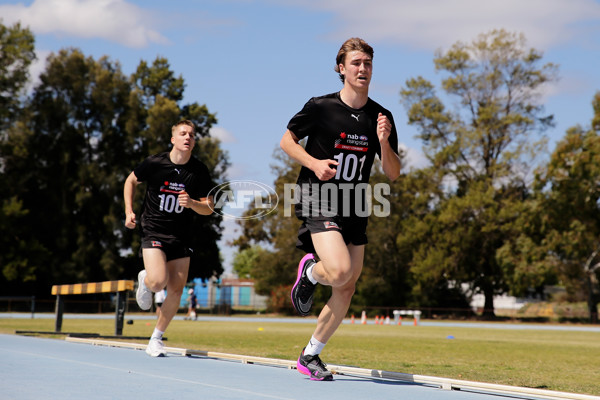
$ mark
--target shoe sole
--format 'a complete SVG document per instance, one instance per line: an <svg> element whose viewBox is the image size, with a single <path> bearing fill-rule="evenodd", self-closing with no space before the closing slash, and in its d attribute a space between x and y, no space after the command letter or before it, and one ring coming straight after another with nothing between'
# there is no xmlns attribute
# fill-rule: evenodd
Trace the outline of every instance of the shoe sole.
<svg viewBox="0 0 600 400"><path fill-rule="evenodd" d="M314 260L315 258L314 254L310 253L307 253L300 261L298 267L298 271L297 278L293 287L291 291L291 295L290 295L292 303L297 312L301 315L304 316L308 315L308 313L304 313L300 311L297 307L295 303L293 294L297 286L300 281L305 263L307 260L312 259Z"/></svg>
<svg viewBox="0 0 600 400"><path fill-rule="evenodd" d="M142 279L140 279L140 275L141 275L146 271L144 270L143 270L138 273L138 288L136 292L136 301L138 305L140 308L141 309L146 311L150 309L152 304L151 300L149 303L150 303L148 307L146 308L142 307L141 303L139 299L141 296L138 295L141 289L143 281L143 277Z"/></svg>
<svg viewBox="0 0 600 400"><path fill-rule="evenodd" d="M159 353L155 355L156 354L152 353L146 351L146 355L147 354L152 357L166 357L166 353Z"/></svg>

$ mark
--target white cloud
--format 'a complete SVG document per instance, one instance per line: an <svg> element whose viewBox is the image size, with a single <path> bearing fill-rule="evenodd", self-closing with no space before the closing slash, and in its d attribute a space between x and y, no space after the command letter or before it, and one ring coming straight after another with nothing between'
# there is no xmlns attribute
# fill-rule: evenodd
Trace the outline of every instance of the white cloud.
<svg viewBox="0 0 600 400"><path fill-rule="evenodd" d="M399 143L399 149L403 151L406 156L405 160L406 164L402 169L404 170L419 169L424 168L430 165L429 161L423 153L423 152L417 149L410 147L403 143Z"/></svg>
<svg viewBox="0 0 600 400"><path fill-rule="evenodd" d="M457 0L450 1L442 0L415 1L411 0L372 0L366 3L362 0L288 0L288 4L331 12L334 17L335 40L342 40L354 36L359 36L370 42L385 41L402 44L415 48L434 50L440 47L446 48L457 41L471 42L478 34L501 28L513 32L523 32L532 47L543 49L576 40L583 45L592 41L590 32L599 33L600 3L594 0Z"/></svg>
<svg viewBox="0 0 600 400"><path fill-rule="evenodd" d="M238 141L237 140L233 134L224 128L220 127L216 126L218 127L212 127L209 132L210 136L218 139L223 143L235 143Z"/></svg>
<svg viewBox="0 0 600 400"><path fill-rule="evenodd" d="M27 84L26 89L28 93L32 91L40 82L39 78L41 74L45 69L47 57L51 54L51 51L35 49L36 57L36 61L32 62L29 68L29 74L30 78Z"/></svg>
<svg viewBox="0 0 600 400"><path fill-rule="evenodd" d="M154 19L150 13L134 5L122 0L35 0L29 7L20 3L15 5L0 5L0 11L5 25L20 21L22 25L27 26L36 34L43 34L54 33L86 38L99 38L109 40L130 47L139 48L147 46L151 43L168 44L168 40L157 31L152 28L151 23Z"/></svg>
<svg viewBox="0 0 600 400"><path fill-rule="evenodd" d="M249 175L248 171L253 169L250 165L242 163L235 162L234 159L230 166L227 170L227 177L232 180L241 179L249 179Z"/></svg>
<svg viewBox="0 0 600 400"><path fill-rule="evenodd" d="M540 97L536 100L540 104L548 103L549 99L564 96L575 98L579 97L588 90L591 81L593 81L593 78L588 76L583 72L570 72L563 73L559 80L543 85L538 91Z"/></svg>

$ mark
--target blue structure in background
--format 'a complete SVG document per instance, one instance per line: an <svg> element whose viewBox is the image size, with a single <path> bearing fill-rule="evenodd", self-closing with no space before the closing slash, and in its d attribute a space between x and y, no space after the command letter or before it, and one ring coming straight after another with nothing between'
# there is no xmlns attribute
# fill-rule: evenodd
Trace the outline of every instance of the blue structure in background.
<svg viewBox="0 0 600 400"><path fill-rule="evenodd" d="M211 308L217 306L224 306L228 307L237 306L253 306L264 307L266 300L258 298L254 291L253 282L248 282L248 280L230 279L212 279L204 282L201 278L195 278L187 285L181 298L180 305L181 309L187 307L189 296L188 289L193 287L197 300L198 308Z"/></svg>
<svg viewBox="0 0 600 400"><path fill-rule="evenodd" d="M232 305L232 295L233 291L231 286L223 286L221 283L221 279L206 282L199 278L195 278L192 283L187 285L181 298L180 307L187 307L189 295L186 289L193 288L197 298L197 303L200 308L204 308L211 307L215 305ZM248 291L248 300L247 304L249 304L250 293Z"/></svg>
<svg viewBox="0 0 600 400"><path fill-rule="evenodd" d="M238 304L240 305L247 306L251 305L251 300L252 288L250 287L241 287L239 288L238 297Z"/></svg>

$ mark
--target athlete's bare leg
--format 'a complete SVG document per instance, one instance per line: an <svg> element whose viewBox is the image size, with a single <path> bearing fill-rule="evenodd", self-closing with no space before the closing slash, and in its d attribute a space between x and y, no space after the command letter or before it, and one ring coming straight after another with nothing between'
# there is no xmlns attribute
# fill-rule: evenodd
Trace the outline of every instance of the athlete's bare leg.
<svg viewBox="0 0 600 400"><path fill-rule="evenodd" d="M165 331L178 310L181 298L187 279L190 261L189 257L172 260L167 262L164 252L158 249L142 249L145 268L147 273L145 281L146 286L153 292L158 291L167 286L167 295L161 308L161 312L157 321L156 328L163 332Z"/></svg>
<svg viewBox="0 0 600 400"><path fill-rule="evenodd" d="M191 258L187 257L169 261L167 265L169 273L169 277L167 285L167 295L161 308L161 313L158 319L156 327L161 331L165 331L170 322L177 312L179 307L183 290L187 281L190 259Z"/></svg>
<svg viewBox="0 0 600 400"><path fill-rule="evenodd" d="M313 277L320 283L327 286L338 287L343 286L353 276L349 251L340 232L333 231L322 232L311 234L311 236L315 250L320 260L313 268Z"/></svg>
<svg viewBox="0 0 600 400"><path fill-rule="evenodd" d="M155 248L144 248L142 251L143 261L146 272L146 276L144 283L154 294L166 286L168 279L168 275L166 255L162 250Z"/></svg>
<svg viewBox="0 0 600 400"><path fill-rule="evenodd" d="M332 294L328 302L319 315L316 328L313 335L317 340L326 344L342 322L349 308L355 290L355 286L362 271L364 256L364 245L345 245L341 236L338 232L324 232L312 235L315 250L321 261L317 263L313 269L313 277L322 284L332 286Z"/></svg>

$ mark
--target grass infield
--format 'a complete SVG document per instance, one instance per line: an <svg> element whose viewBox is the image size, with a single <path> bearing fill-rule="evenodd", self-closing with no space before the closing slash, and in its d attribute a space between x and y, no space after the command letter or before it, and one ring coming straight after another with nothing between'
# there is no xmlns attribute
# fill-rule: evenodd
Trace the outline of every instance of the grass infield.
<svg viewBox="0 0 600 400"><path fill-rule="evenodd" d="M519 330L460 327L446 327L343 324L330 341L322 354L323 361L330 363L405 373L440 377L593 395L600 395L600 335L596 332L524 329ZM174 320L165 335L168 339L166 346L290 360L295 360L313 332L315 325L281 322L258 322L248 316L248 322L220 321L190 321ZM98 333L104 335L114 335L114 320L89 319L63 319L63 332ZM54 319L0 319L0 333L14 334L16 330L54 331ZM123 335L128 336L150 336L155 320L138 320L132 325L125 325Z"/></svg>

